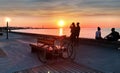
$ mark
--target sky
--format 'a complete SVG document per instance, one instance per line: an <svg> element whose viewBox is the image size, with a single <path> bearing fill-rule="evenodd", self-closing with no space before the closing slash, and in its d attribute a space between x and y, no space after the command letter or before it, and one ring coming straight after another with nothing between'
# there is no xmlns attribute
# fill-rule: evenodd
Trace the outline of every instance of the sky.
<svg viewBox="0 0 120 73"><path fill-rule="evenodd" d="M99 27L97 26L104 27L108 27L106 28L113 27L120 27L120 0L0 0L0 26L6 26L5 17L7 17L11 18L11 22L9 22L9 26L13 26L30 27L59 27L58 25L58 21L60 20L64 20L65 22L64 28L65 27L69 27L69 25L73 22L78 23L76 22L80 22L80 26L83 27Z"/></svg>

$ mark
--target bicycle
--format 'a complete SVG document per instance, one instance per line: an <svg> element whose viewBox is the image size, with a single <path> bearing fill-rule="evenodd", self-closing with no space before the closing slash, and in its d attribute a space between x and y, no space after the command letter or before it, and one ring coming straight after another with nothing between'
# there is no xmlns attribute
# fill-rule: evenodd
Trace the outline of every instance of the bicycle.
<svg viewBox="0 0 120 73"><path fill-rule="evenodd" d="M75 42L72 42L69 37L63 36L61 37L55 41L55 46L58 47L56 48L60 50L58 52L62 53L61 54L61 57L64 59L75 59L76 51L74 47L75 47Z"/></svg>
<svg viewBox="0 0 120 73"><path fill-rule="evenodd" d="M46 63L48 61L48 57L51 56L52 58L57 57L59 57L63 59L72 59L72 61L75 57L75 53L76 55L74 47L74 43L69 40L71 39L65 36L60 36L58 37L53 37L55 38L51 37L53 38L47 37L37 38L37 45L31 44L30 45L32 49L33 52L36 52L38 58L41 62Z"/></svg>

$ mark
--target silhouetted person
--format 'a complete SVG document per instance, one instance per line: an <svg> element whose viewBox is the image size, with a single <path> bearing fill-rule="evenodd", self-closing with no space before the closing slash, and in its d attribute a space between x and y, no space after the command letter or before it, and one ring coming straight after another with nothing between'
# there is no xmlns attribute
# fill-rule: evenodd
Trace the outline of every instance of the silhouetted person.
<svg viewBox="0 0 120 73"><path fill-rule="evenodd" d="M70 29L71 33L70 38L72 42L74 42L76 38L75 31L75 23L73 22L70 27L71 31Z"/></svg>
<svg viewBox="0 0 120 73"><path fill-rule="evenodd" d="M77 22L76 31L76 37L78 40L80 32L80 28L79 24L81 23Z"/></svg>
<svg viewBox="0 0 120 73"><path fill-rule="evenodd" d="M95 35L95 39L99 40L102 39L101 34L101 28L99 27L97 27L97 30Z"/></svg>
<svg viewBox="0 0 120 73"><path fill-rule="evenodd" d="M111 31L111 33L104 38L110 41L118 41L119 38L120 40L120 36L118 32L114 30L116 29L114 28L112 28Z"/></svg>

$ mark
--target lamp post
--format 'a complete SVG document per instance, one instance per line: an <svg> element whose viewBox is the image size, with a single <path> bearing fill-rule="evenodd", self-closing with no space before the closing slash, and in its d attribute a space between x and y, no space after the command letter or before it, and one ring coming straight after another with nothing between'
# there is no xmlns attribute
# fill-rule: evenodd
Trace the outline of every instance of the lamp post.
<svg viewBox="0 0 120 73"><path fill-rule="evenodd" d="M6 35L6 39L8 39L8 32L9 34L8 29L9 28L8 23L11 21L10 18L6 17L6 21L7 23L6 28L7 30Z"/></svg>

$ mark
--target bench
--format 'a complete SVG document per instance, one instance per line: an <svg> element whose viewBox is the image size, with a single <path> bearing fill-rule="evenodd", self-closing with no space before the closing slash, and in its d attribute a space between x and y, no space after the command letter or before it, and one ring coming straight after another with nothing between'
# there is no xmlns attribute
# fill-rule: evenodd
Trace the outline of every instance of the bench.
<svg viewBox="0 0 120 73"><path fill-rule="evenodd" d="M31 52L37 52L43 50L50 50L50 48L54 46L54 42L56 40L53 38L44 37L40 37L38 38L37 39L36 44L29 44L31 48Z"/></svg>
<svg viewBox="0 0 120 73"><path fill-rule="evenodd" d="M46 45L54 45L55 38L54 40L54 38L50 38L44 37L46 38L41 37L39 38L37 38L37 45L43 44Z"/></svg>
<svg viewBox="0 0 120 73"><path fill-rule="evenodd" d="M50 51L50 48L55 46L55 42L58 41L59 41L65 38L67 36L64 35L62 36L58 36L54 37L46 36L37 38L36 43L38 44L30 44L30 46L32 50L30 51L34 52L35 50L38 51L41 49L49 49Z"/></svg>
<svg viewBox="0 0 120 73"><path fill-rule="evenodd" d="M61 55L56 52L57 51L59 50L55 47L55 44L54 44L56 40L62 38L60 37L39 37L38 39L37 37L36 44L29 44L31 48L31 52L34 53L38 54L37 55L37 56L41 62L45 62L45 60L53 57L57 57ZM41 57L45 57L43 58L41 60Z"/></svg>
<svg viewBox="0 0 120 73"><path fill-rule="evenodd" d="M41 39L42 40L38 39L37 40L37 44L29 44L31 48L31 52L36 54L38 58L41 62L46 63L47 59L53 58L52 57L52 53L51 55L52 51L48 49L51 47L49 46L53 44L51 42L50 44L48 40L44 40L44 41ZM48 42L47 43L47 41L48 41Z"/></svg>
<svg viewBox="0 0 120 73"><path fill-rule="evenodd" d="M56 47L56 40L58 44L58 42L59 42L67 36L60 36L56 37L44 36L45 37L41 37L37 38L36 43L37 44L29 44L31 48L31 52L34 53L36 53L38 57L41 62L45 62L46 59L52 58L56 57L61 56L60 50L61 52L61 50Z"/></svg>

